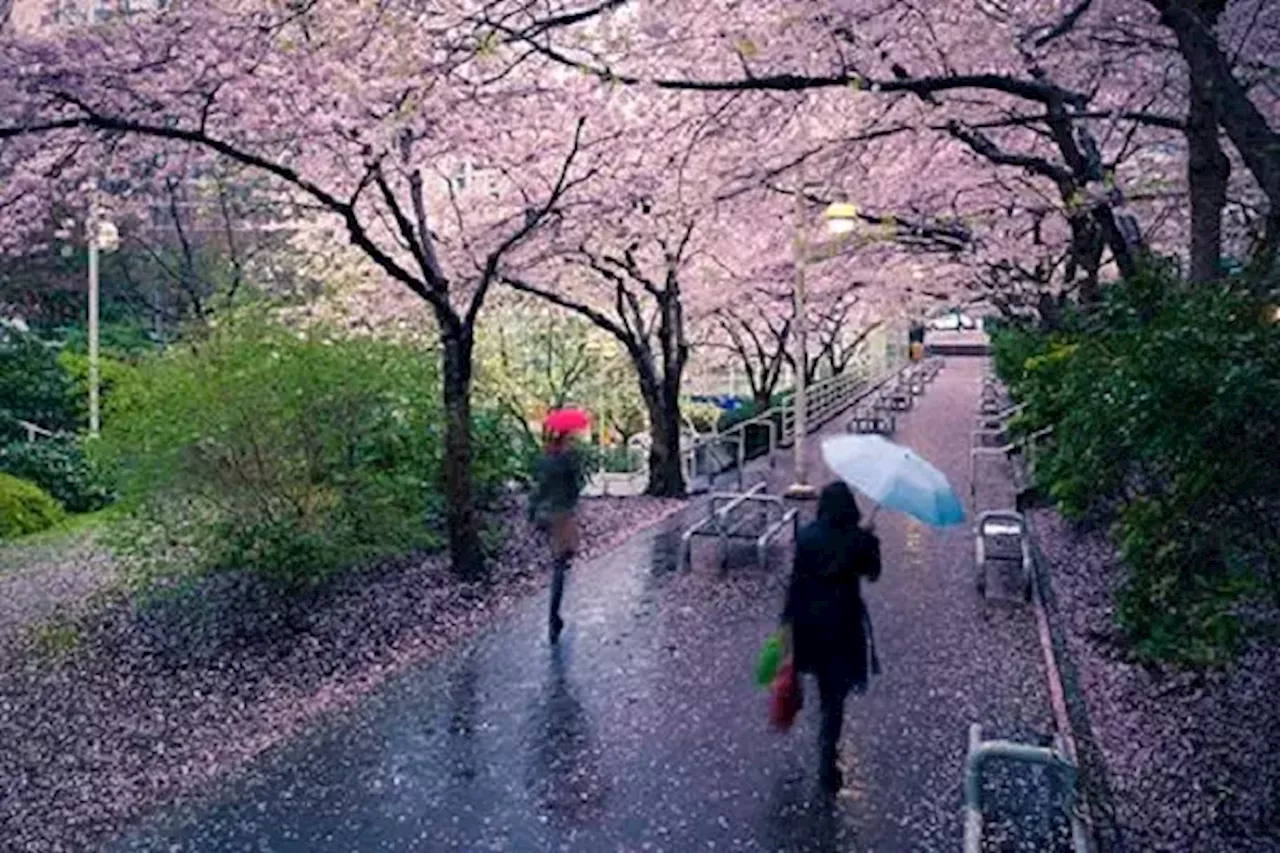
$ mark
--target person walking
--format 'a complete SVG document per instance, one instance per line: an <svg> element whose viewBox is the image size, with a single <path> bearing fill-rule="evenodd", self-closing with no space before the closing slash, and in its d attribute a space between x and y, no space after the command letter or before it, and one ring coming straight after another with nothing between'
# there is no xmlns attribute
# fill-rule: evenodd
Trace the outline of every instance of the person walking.
<svg viewBox="0 0 1280 853"><path fill-rule="evenodd" d="M820 494L816 519L801 530L797 536L792 574L781 619L786 652L791 658L796 672L816 675L821 715L819 743L819 776L822 786L833 794L844 785L837 761L845 701L849 692L865 690L870 674L879 672L870 621L860 588L862 577L876 582L881 572L879 539L873 534L873 526L860 527L861 515L852 491L843 481L828 484Z"/></svg>
<svg viewBox="0 0 1280 853"><path fill-rule="evenodd" d="M581 465L576 452L573 448L569 432L552 431L538 470L533 504L537 511L545 520L550 531L553 566L549 618L549 639L552 644L557 643L564 624L560 611L566 576L573 558L579 547L579 534L577 520L577 509L582 484Z"/></svg>

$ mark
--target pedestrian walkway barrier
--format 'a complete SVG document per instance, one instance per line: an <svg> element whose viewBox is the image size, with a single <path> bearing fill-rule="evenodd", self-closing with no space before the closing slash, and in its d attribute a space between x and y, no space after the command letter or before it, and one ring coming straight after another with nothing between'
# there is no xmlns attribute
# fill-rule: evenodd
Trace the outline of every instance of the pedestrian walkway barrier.
<svg viewBox="0 0 1280 853"><path fill-rule="evenodd" d="M681 460L686 482L691 484L700 476L707 476L707 488L714 487L717 476L730 471L736 479L736 488L743 490L749 442L753 429L767 432L767 451L770 467L775 465L773 455L778 445L775 409L763 414L737 424L723 432L697 438L683 447Z"/></svg>
<svg viewBox="0 0 1280 853"><path fill-rule="evenodd" d="M910 411L913 405L913 396L908 389L900 385L887 390L883 393L882 397L885 407L893 411L902 412Z"/></svg>
<svg viewBox="0 0 1280 853"><path fill-rule="evenodd" d="M1006 438L1009 420L1023 410L1023 405L1010 405L1005 390L989 366L984 377L976 428L972 433L970 465L970 498L977 520L974 530L975 575L980 614L985 618L988 612L988 572L992 569L1015 567L1023 601L1034 602L1036 577L1027 518L1022 511L1022 495L1034 470L1037 443L1053 432L1049 427L1011 441ZM1077 775L1073 748L1069 751L1061 736L1054 737L1052 748L1006 740L983 740L981 726L973 723L969 733L969 746L964 765L964 853L979 853L982 848L983 831L982 786L984 768L993 758L1048 767L1058 785L1076 853L1087 853L1087 835L1077 807ZM1013 506L980 510L977 504L978 460L984 458L1010 458L1018 452L1026 463L1024 471L1014 463L1010 478L1017 491Z"/></svg>
<svg viewBox="0 0 1280 853"><path fill-rule="evenodd" d="M1061 795L1061 804L1071 829L1073 849L1078 853L1084 853L1087 849L1085 828L1076 808L1077 774L1076 764L1068 759L1060 736L1054 736L1052 747L1037 746L1008 740L983 740L981 725L976 723L970 726L968 749L964 765L964 810L965 818L964 853L981 853L984 822L982 803L982 789L983 771L991 760L998 759L1047 767L1056 779Z"/></svg>
<svg viewBox="0 0 1280 853"><path fill-rule="evenodd" d="M764 493L765 483L758 483L745 492L714 492L710 497L707 516L687 529L681 537L681 568L692 567L692 541L698 537L716 538L719 543L720 565L722 570L727 568L730 542L746 540L755 544L758 565L763 569L767 567L769 547L789 524L794 535L798 527L798 509L787 507L784 498Z"/></svg>
<svg viewBox="0 0 1280 853"><path fill-rule="evenodd" d="M1021 574L1020 581L1023 600L1027 603L1031 602L1033 593L1034 571L1026 521L1023 514L1015 510L989 510L980 513L974 529L975 545L976 586L979 596L980 611L985 619L987 612L987 574L989 569L998 569L1003 566L1016 565Z"/></svg>
<svg viewBox="0 0 1280 853"><path fill-rule="evenodd" d="M1014 453L1021 453L1025 462L1024 467L1013 466L1013 478L1015 487L1020 494L1026 491L1033 485L1038 443L1051 435L1054 430L1051 425L1010 442L996 446L990 446L983 443L989 438L1003 436L1003 430L975 430L972 434L970 465L970 500L976 511L977 469L979 458L1011 458Z"/></svg>
<svg viewBox="0 0 1280 853"><path fill-rule="evenodd" d="M886 435L892 435L896 430L896 416L894 412L888 405L883 396L877 396L872 402L861 404L855 409L854 413L847 426L847 431L861 433L876 433Z"/></svg>
<svg viewBox="0 0 1280 853"><path fill-rule="evenodd" d="M736 480L735 486L740 492L745 486L745 469L753 436L767 435L766 451L771 469L776 465L775 454L780 447L790 446L794 443L795 421L794 396L788 396L781 405L736 424L722 432L697 438L682 445L681 456L686 482L693 483L702 477L706 478L705 490L713 489L720 475L730 471ZM876 376L868 378L853 369L809 385L806 391L806 419L809 432L818 429L835 417L879 391L894 380L900 369L896 362Z"/></svg>
<svg viewBox="0 0 1280 853"><path fill-rule="evenodd" d="M57 434L34 423L21 419L13 419L25 433L27 443L33 443L39 438L55 438Z"/></svg>
<svg viewBox="0 0 1280 853"><path fill-rule="evenodd" d="M864 400L855 410L847 426L848 432L888 434L896 433L898 412L908 412L913 406L915 397L924 393L925 387L935 379L944 364L944 360L939 357L930 357L920 364L906 366L897 376L892 386L886 385L869 401Z"/></svg>

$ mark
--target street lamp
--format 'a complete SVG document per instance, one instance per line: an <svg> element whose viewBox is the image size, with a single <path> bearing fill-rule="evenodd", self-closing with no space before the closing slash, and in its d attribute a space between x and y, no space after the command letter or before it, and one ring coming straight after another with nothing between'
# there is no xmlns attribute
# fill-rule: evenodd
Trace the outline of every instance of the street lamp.
<svg viewBox="0 0 1280 853"><path fill-rule="evenodd" d="M89 417L90 436L97 437L100 432L99 322L99 250L113 251L119 246L119 234L114 224L101 218L95 199L87 221L88 267L88 302L89 392Z"/></svg>
<svg viewBox="0 0 1280 853"><path fill-rule="evenodd" d="M796 192L794 252L795 268L795 283L793 291L795 326L798 354L795 379L793 452L794 456L794 483L786 490L786 496L795 499L811 499L816 496L816 490L808 481L808 470L806 454L807 420L807 330L805 274L809 259L809 251L804 238L805 225L803 192ZM856 228L858 213L856 207L851 203L837 202L829 205L823 213L828 232L836 236L848 235ZM818 248L827 248L824 243Z"/></svg>

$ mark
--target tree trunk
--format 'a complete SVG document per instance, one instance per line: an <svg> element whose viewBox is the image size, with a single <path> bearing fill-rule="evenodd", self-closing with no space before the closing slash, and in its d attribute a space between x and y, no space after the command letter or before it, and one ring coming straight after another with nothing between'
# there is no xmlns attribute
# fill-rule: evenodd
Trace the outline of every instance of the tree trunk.
<svg viewBox="0 0 1280 853"><path fill-rule="evenodd" d="M773 393L773 388L761 389L753 394L753 414L758 415L768 410L771 405Z"/></svg>
<svg viewBox="0 0 1280 853"><path fill-rule="evenodd" d="M473 341L469 332L450 331L443 322L443 398L445 414L443 473L447 530L452 567L455 574L470 581L485 577L484 555L479 535L478 521L473 502L470 392L472 381L471 353Z"/></svg>
<svg viewBox="0 0 1280 853"><path fill-rule="evenodd" d="M657 497L685 497L686 489L680 455L680 424L678 395L672 395L667 382L642 382L642 390L651 425L651 445L649 457L649 483L646 494Z"/></svg>
<svg viewBox="0 0 1280 853"><path fill-rule="evenodd" d="M1190 265L1190 280L1194 283L1210 282L1220 276L1219 262L1222 252L1222 214L1225 207L1231 165L1220 145L1217 112L1210 87L1192 85L1186 133L1189 153L1188 168L1191 214ZM1213 26L1221 10L1221 3L1207 2L1200 5L1208 26Z"/></svg>
<svg viewBox="0 0 1280 853"><path fill-rule="evenodd" d="M1039 319L1039 327L1041 332L1047 334L1053 333L1060 328L1062 311L1060 300L1056 297L1043 291L1038 297L1037 308Z"/></svg>
<svg viewBox="0 0 1280 853"><path fill-rule="evenodd" d="M1234 76L1230 62L1218 43L1216 34L1202 13L1202 5L1212 8L1223 5L1215 0L1204 5L1188 0L1147 0L1161 15L1162 23L1172 31L1177 39L1179 51L1187 62L1192 88L1200 91L1207 100L1214 104L1217 120L1268 199L1267 239L1262 252L1269 256L1280 239L1280 134L1271 129L1261 110L1250 99L1246 89Z"/></svg>

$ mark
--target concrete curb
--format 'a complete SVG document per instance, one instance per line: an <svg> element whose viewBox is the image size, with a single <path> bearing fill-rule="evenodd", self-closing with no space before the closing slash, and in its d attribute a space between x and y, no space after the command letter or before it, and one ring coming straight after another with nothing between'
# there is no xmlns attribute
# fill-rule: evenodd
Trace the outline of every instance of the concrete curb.
<svg viewBox="0 0 1280 853"><path fill-rule="evenodd" d="M1041 549L1035 523L1029 512L1024 511L1034 570L1033 599L1039 637L1044 656L1055 723L1062 737L1066 754L1076 765L1080 787L1077 798L1077 808L1085 831L1082 838L1072 837L1076 853L1124 853L1125 849L1115 823L1114 808L1104 760L1094 740L1088 718L1088 712L1066 644L1052 585L1051 568Z"/></svg>

